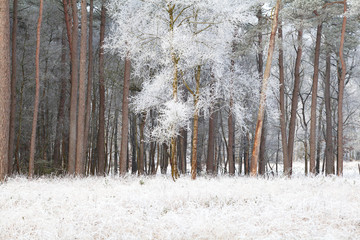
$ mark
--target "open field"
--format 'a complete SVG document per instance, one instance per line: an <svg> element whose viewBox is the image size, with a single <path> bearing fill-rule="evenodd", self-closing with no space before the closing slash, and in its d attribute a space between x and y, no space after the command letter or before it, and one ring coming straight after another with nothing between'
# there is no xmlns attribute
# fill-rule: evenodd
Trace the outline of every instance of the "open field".
<svg viewBox="0 0 360 240"><path fill-rule="evenodd" d="M360 178L356 162L345 163L344 178L319 176L311 178L300 176L302 164L296 163L295 176L291 179L277 177L268 179L241 177L230 178L226 177L211 178L201 177L192 182L189 176L184 176L174 183L170 177L140 178L134 177L118 178L106 177L78 179L53 179L43 178L29 181L24 177L9 179L7 183L0 185L0 239L360 239Z"/></svg>

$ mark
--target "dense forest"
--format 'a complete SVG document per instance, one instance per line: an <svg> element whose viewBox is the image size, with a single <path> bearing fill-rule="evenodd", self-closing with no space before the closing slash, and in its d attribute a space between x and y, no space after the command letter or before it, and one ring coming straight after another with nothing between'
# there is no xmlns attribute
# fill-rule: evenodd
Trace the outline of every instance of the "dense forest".
<svg viewBox="0 0 360 240"><path fill-rule="evenodd" d="M134 174L143 175L170 174L174 180L182 174L190 174L193 180L199 175L291 175L294 160L303 162L305 175L343 175L343 161L360 160L360 61L360 0L354 0L251 0L123 0L0 0L0 179L14 175L58 175L97 176Z"/></svg>

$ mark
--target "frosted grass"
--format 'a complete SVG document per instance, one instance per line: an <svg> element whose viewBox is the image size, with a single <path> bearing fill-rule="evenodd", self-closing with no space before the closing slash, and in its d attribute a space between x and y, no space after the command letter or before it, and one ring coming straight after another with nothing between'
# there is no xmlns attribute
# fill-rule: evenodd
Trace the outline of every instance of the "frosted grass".
<svg viewBox="0 0 360 240"><path fill-rule="evenodd" d="M193 182L189 176L183 176L175 184L170 177L140 178L135 177L117 178L90 177L83 179L51 179L43 178L30 181L23 177L11 179L5 184L0 185L0 239L179 239L360 239L360 176L357 169L357 163L346 163L343 178L321 176L310 178L301 176L300 164L296 163L295 176L291 179L277 177L268 179L240 177L231 178L227 177L210 178L202 177Z"/></svg>

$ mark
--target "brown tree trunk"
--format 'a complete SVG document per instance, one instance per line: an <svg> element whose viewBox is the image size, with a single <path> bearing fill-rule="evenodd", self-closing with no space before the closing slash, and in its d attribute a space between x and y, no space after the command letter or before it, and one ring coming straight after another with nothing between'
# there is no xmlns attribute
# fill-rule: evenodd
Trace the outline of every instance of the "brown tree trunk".
<svg viewBox="0 0 360 240"><path fill-rule="evenodd" d="M261 140L261 135L263 124L266 100L266 92L267 88L268 80L270 76L272 59L273 54L275 46L275 39L278 23L278 18L281 0L277 0L275 9L270 38L268 54L262 85L260 100L259 112L258 113L257 122L254 141L254 145L252 154L250 171L252 176L255 176L257 172L257 165L259 157L260 144Z"/></svg>
<svg viewBox="0 0 360 240"><path fill-rule="evenodd" d="M104 59L104 52L103 45L104 47L105 29L106 11L105 4L105 0L102 1L101 14L100 34L99 67L99 94L100 98L99 107L99 126L97 142L98 160L98 164L99 168L98 171L98 175L104 175L105 167L105 92Z"/></svg>
<svg viewBox="0 0 360 240"><path fill-rule="evenodd" d="M80 57L79 80L79 87L78 106L77 133L76 150L76 154L75 171L76 175L84 175L85 171L85 151L86 149L84 145L84 133L85 127L84 129L85 115L85 103L86 93L85 91L86 65L87 29L87 7L86 0L81 0L81 34Z"/></svg>
<svg viewBox="0 0 360 240"><path fill-rule="evenodd" d="M318 80L319 72L319 66L320 54L321 42L322 24L319 24L317 28L316 45L315 49L314 70L313 82L312 91L311 115L310 132L310 173L315 175L316 171L315 161L316 155L316 121L317 99Z"/></svg>
<svg viewBox="0 0 360 240"><path fill-rule="evenodd" d="M212 107L210 111L211 111L211 113L209 119L209 123L208 142L207 157L206 166L206 170L207 174L214 174L214 167L215 157L214 153L215 147L215 130L217 123L217 111Z"/></svg>
<svg viewBox="0 0 360 240"><path fill-rule="evenodd" d="M54 150L53 155L53 159L54 167L59 169L60 167L61 169L61 164L62 162L60 154L62 134L64 125L65 112L64 111L66 95L67 82L68 80L66 77L66 35L65 28L63 28L62 33L62 39L61 44L62 42L61 57L61 78L60 95L57 119L55 138Z"/></svg>
<svg viewBox="0 0 360 240"><path fill-rule="evenodd" d="M10 75L10 52L9 11L9 1L5 0L0 2L0 60L1 58L0 65L0 182L3 181L8 172L8 155L11 153L8 153L9 142L10 110L10 101L11 97L10 93L11 88Z"/></svg>
<svg viewBox="0 0 360 240"><path fill-rule="evenodd" d="M341 63L341 77L339 82L338 103L338 129L337 144L338 149L337 153L338 157L337 162L337 175L342 177L343 173L343 103L344 89L344 85L346 74L346 65L343 54L344 44L346 31L345 33L346 28L347 16L346 18L347 6L347 2L348 1L344 0L344 14L341 33L340 44L339 55Z"/></svg>
<svg viewBox="0 0 360 240"><path fill-rule="evenodd" d="M331 66L331 55L330 50L331 49L327 48L326 57L326 65L325 84L324 97L326 113L326 148L325 152L326 160L326 175L333 174L335 174L334 166L333 147L332 126L331 100L330 88Z"/></svg>
<svg viewBox="0 0 360 240"><path fill-rule="evenodd" d="M198 102L199 98L200 82L200 80L201 66L198 66L196 70L196 77L195 75L196 83L196 91L194 97L194 104L195 110L194 117L193 136L192 149L191 168L191 177L194 181L196 179L197 169L197 158L198 130L199 111L197 107Z"/></svg>
<svg viewBox="0 0 360 240"><path fill-rule="evenodd" d="M78 56L77 52L78 36L78 21L77 4L77 0L72 0L72 13L73 21L71 47L71 81L70 100L70 104L69 137L69 142L68 165L68 174L74 174L75 172L76 145L76 137L77 130L76 132L77 122L77 106L78 72Z"/></svg>
<svg viewBox="0 0 360 240"><path fill-rule="evenodd" d="M39 102L40 80L40 66L39 62L40 50L40 33L42 20L43 4L43 0L40 0L39 14L37 28L36 49L35 63L36 67L36 73L35 77L36 87L33 117L32 130L30 146L29 170L29 177L32 178L34 173L34 164L35 150L36 134L37 122L38 114Z"/></svg>
<svg viewBox="0 0 360 240"><path fill-rule="evenodd" d="M292 173L293 151L294 147L295 135L297 107L298 107L298 102L300 83L300 69L302 54L302 40L303 30L301 29L299 30L298 31L298 35L297 40L298 44L297 55L295 65L295 76L293 93L292 95L291 114L289 126L288 152L289 170L288 169L289 174L287 175L291 175Z"/></svg>
<svg viewBox="0 0 360 240"><path fill-rule="evenodd" d="M259 156L259 161L258 174L260 175L264 175L266 170L266 162L267 164L266 157L266 133L267 135L266 128L266 115L264 118L264 122L261 135L261 140Z"/></svg>
<svg viewBox="0 0 360 240"><path fill-rule="evenodd" d="M282 26L280 26L278 32L281 46L279 48L279 71L280 91L279 89L280 94L279 99L280 97L280 120L281 138L283 157L283 164L284 168L283 170L285 175L289 176L291 172L291 169L288 157L288 145L287 140L286 121L285 100L285 83L284 62L284 58L282 40Z"/></svg>
<svg viewBox="0 0 360 240"><path fill-rule="evenodd" d="M16 47L17 25L17 18L18 0L14 0L13 3L13 16L12 37L12 41L11 70L12 68L11 75L11 97L10 118L9 139L9 143L8 158L9 156L8 165L8 174L11 175L13 171L13 154L14 150L15 128L16 106L16 75L17 71L16 64Z"/></svg>
<svg viewBox="0 0 360 240"><path fill-rule="evenodd" d="M125 176L126 172L127 153L128 149L128 136L129 106L128 108L129 102L129 93L130 81L131 63L129 57L130 56L126 56L125 63L124 82L123 89L122 110L122 119L121 140L120 161L120 174Z"/></svg>
<svg viewBox="0 0 360 240"><path fill-rule="evenodd" d="M92 47L93 41L93 0L90 0L90 4L89 23L89 40L88 45L89 43L88 50L88 78L87 87L86 108L85 122L84 137L84 143L85 153L88 148L88 142L90 127L91 106L91 96L93 80L93 45Z"/></svg>
<svg viewBox="0 0 360 240"><path fill-rule="evenodd" d="M146 113L142 113L140 116L141 120L140 125L140 145L139 154L138 171L138 175L143 175L144 173L144 161L145 149L144 134L144 130L146 118Z"/></svg>

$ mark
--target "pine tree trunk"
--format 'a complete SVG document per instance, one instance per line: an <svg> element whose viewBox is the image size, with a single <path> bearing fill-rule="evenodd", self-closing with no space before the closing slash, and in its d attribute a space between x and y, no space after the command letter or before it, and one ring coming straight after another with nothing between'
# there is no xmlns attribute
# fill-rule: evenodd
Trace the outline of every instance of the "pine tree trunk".
<svg viewBox="0 0 360 240"><path fill-rule="evenodd" d="M311 114L310 135L310 173L315 175L316 171L315 161L316 155L316 121L317 99L318 80L319 72L319 66L320 54L321 42L322 24L319 24L317 28L316 45L315 49L314 70L313 82L312 93Z"/></svg>
<svg viewBox="0 0 360 240"><path fill-rule="evenodd" d="M260 100L259 112L258 113L257 122L254 141L254 145L252 154L250 171L252 176L255 176L257 172L257 167L259 156L260 145L261 139L261 135L263 124L266 100L266 92L267 88L268 80L270 76L272 59L273 54L275 46L275 39L278 23L278 18L281 0L277 0L275 9L270 38L268 54L262 85Z"/></svg>
<svg viewBox="0 0 360 240"><path fill-rule="evenodd" d="M70 124L69 133L69 142L68 165L68 173L71 175L75 173L76 144L76 140L77 114L77 106L78 72L78 56L77 52L78 36L78 21L77 4L77 0L72 0L72 14L73 20L71 47L71 79L70 102L70 119L69 126Z"/></svg>
<svg viewBox="0 0 360 240"><path fill-rule="evenodd" d="M86 0L81 0L81 34L80 57L79 82L78 111L77 128L76 155L75 170L76 174L81 176L85 174L85 155L86 149L84 145L84 130L85 114L86 108L85 110L86 86L85 80L86 78L86 51L87 43L86 45L87 39L87 7Z"/></svg>
<svg viewBox="0 0 360 240"><path fill-rule="evenodd" d="M193 130L192 152L191 165L191 177L194 181L196 179L197 171L197 155L198 139L198 135L199 111L197 107L198 102L199 98L200 82L200 80L201 66L198 66L196 70L196 77L195 75L196 83L196 92L194 96L194 104L195 110L193 122L194 123Z"/></svg>
<svg viewBox="0 0 360 240"><path fill-rule="evenodd" d="M286 125L285 99L285 83L284 62L283 48L282 41L283 36L282 31L282 26L280 26L278 32L281 46L279 48L279 71L280 91L279 89L280 94L279 99L280 97L280 120L281 138L283 157L283 164L284 168L283 170L285 175L290 176L291 172L291 165L289 161L288 154L288 147Z"/></svg>
<svg viewBox="0 0 360 240"><path fill-rule="evenodd" d="M16 48L17 26L17 22L18 22L17 18L18 0L14 0L13 3L13 16L12 37L12 41L11 70L12 68L11 75L11 95L10 118L9 139L9 143L8 158L9 156L8 165L8 173L10 176L13 172L13 155L14 149L15 129L16 107L16 78L17 70L16 65L17 67L16 60Z"/></svg>
<svg viewBox="0 0 360 240"><path fill-rule="evenodd" d="M90 4L89 23L89 40L88 45L89 43L88 50L88 79L87 86L86 107L85 123L84 134L84 143L85 153L87 152L88 146L88 141L90 128L91 106L91 96L93 80L93 45L92 47L93 41L93 0L90 0Z"/></svg>
<svg viewBox="0 0 360 240"><path fill-rule="evenodd" d="M10 35L9 28L10 30L9 17L9 1L5 0L6 1L0 1L0 60L1 58L0 65L0 183L4 180L8 172L8 157L10 153L8 151L9 144L10 110L10 101L11 97L10 92L11 92L10 71Z"/></svg>
<svg viewBox="0 0 360 240"><path fill-rule="evenodd" d="M126 173L127 151L128 151L128 128L129 111L128 107L129 101L129 95L130 79L131 63L128 55L125 60L125 66L124 81L123 90L122 111L122 119L121 140L120 161L120 174L123 175Z"/></svg>
<svg viewBox="0 0 360 240"><path fill-rule="evenodd" d="M346 18L347 6L347 2L348 1L344 0L344 14L341 33L340 44L339 55L341 63L341 77L339 82L338 99L338 132L337 141L338 149L337 153L338 157L337 162L337 175L342 177L343 173L343 106L344 86L346 74L346 65L343 54L344 44L346 31L345 33L346 28L347 16Z"/></svg>
<svg viewBox="0 0 360 240"><path fill-rule="evenodd" d="M289 170L289 174L287 175L292 175L292 170L293 154L294 150L295 132L296 124L297 112L298 102L300 83L300 69L302 54L302 40L303 30L301 29L299 30L298 31L298 35L297 40L298 44L297 55L295 65L295 76L293 93L292 95L291 114L289 126L288 152Z"/></svg>
<svg viewBox="0 0 360 240"><path fill-rule="evenodd" d="M98 171L98 175L104 175L105 169L105 92L104 59L104 52L103 45L104 47L105 29L106 11L105 4L104 0L102 2L101 13L100 36L99 64L99 94L100 98L99 107L99 126L97 142L98 160L98 164L99 168Z"/></svg>
<svg viewBox="0 0 360 240"><path fill-rule="evenodd" d="M43 4L43 0L40 0L39 14L37 28L36 49L35 63L36 67L36 73L35 77L36 87L33 116L32 130L30 146L29 170L29 177L32 178L34 173L34 167L35 147L37 122L39 105L39 101L40 81L40 65L39 61L40 53L40 33L42 20Z"/></svg>
<svg viewBox="0 0 360 240"><path fill-rule="evenodd" d="M217 123L217 111L212 107L210 111L211 111L211 113L209 119L209 125L208 140L207 159L206 170L207 174L214 174L214 167L215 157L214 153L215 147L215 130Z"/></svg>
<svg viewBox="0 0 360 240"><path fill-rule="evenodd" d="M330 50L331 49L327 48L326 57L326 63L325 82L324 99L325 103L326 115L326 148L325 152L326 160L326 175L333 174L335 174L334 165L333 146L332 125L331 101L330 87L331 67L331 55Z"/></svg>
<svg viewBox="0 0 360 240"><path fill-rule="evenodd" d="M140 116L141 120L140 125L140 148L139 157L138 174L140 175L144 175L144 168L145 166L144 161L145 149L144 134L144 130L146 118L146 113L142 113Z"/></svg>

